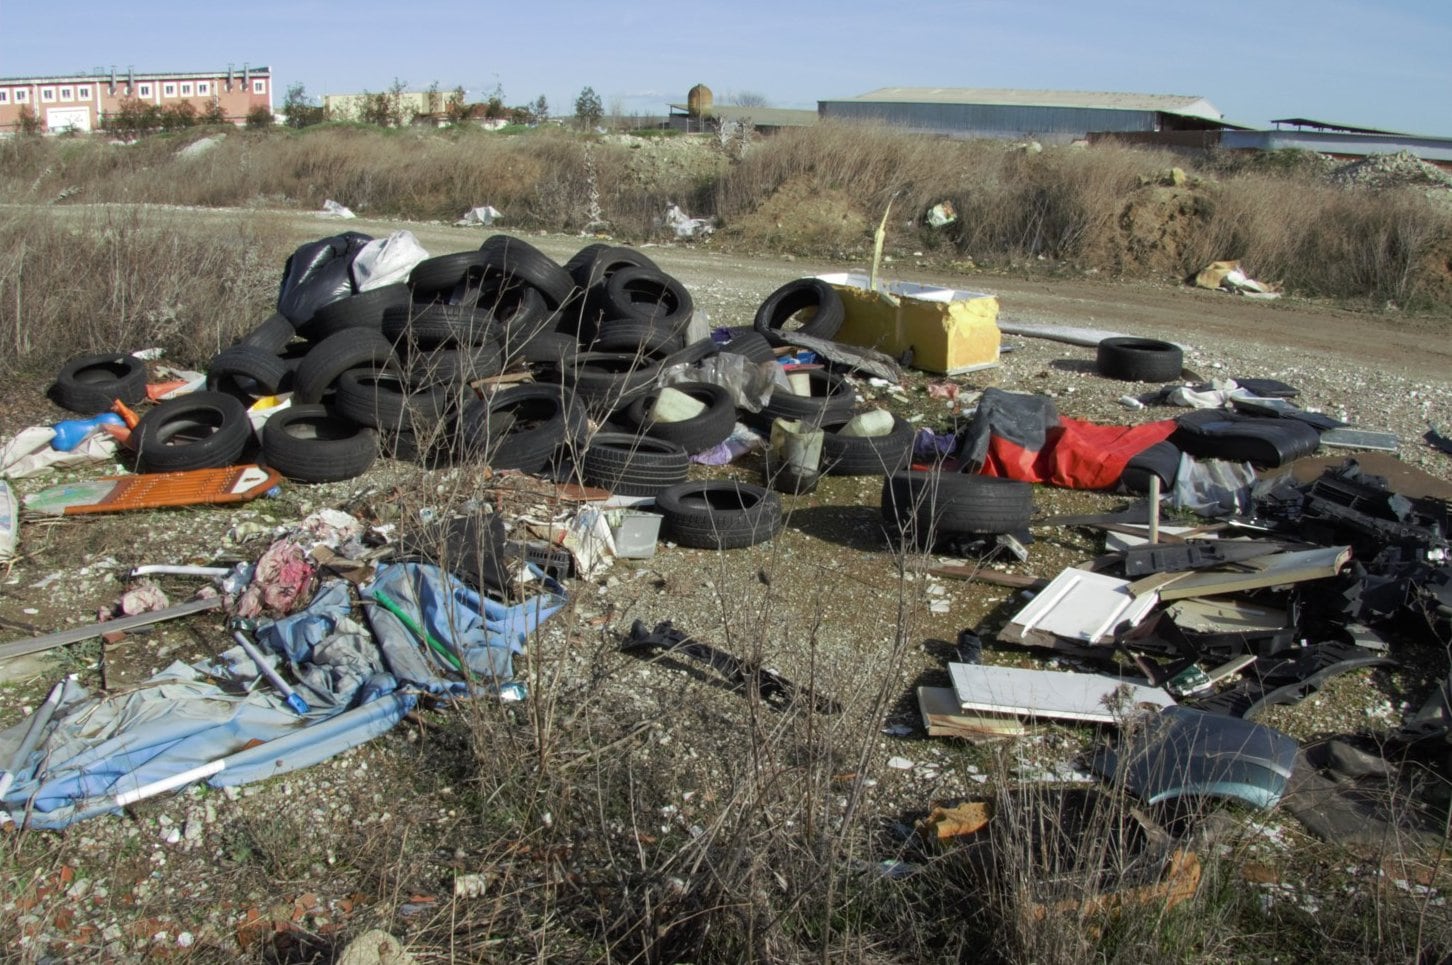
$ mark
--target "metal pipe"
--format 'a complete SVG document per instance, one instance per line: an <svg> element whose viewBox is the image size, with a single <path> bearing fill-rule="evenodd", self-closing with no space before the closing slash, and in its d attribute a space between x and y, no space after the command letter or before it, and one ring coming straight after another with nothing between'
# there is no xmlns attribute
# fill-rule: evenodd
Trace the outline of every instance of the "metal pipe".
<svg viewBox="0 0 1452 965"><path fill-rule="evenodd" d="M237 621L232 626L233 638L257 667L259 672L282 694L287 705L299 715L306 715L310 708L306 702L280 675L266 660L262 654L248 637L245 631L248 627L245 622Z"/></svg>
<svg viewBox="0 0 1452 965"><path fill-rule="evenodd" d="M17 748L8 766L0 778L0 801L8 793L14 782L15 776L39 742L41 734L52 718L58 706L66 681L62 680L54 686L41 706L35 711L21 743Z"/></svg>

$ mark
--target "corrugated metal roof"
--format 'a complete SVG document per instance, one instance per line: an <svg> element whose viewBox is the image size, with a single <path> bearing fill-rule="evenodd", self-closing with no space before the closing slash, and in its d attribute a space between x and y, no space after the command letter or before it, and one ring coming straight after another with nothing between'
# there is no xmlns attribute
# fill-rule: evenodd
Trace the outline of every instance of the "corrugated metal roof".
<svg viewBox="0 0 1452 965"><path fill-rule="evenodd" d="M1283 118L1273 119L1269 122L1276 125L1285 124L1292 125L1299 128L1306 127L1322 130L1361 134L1385 135L1413 137L1419 136L1396 131L1347 125L1334 122L1303 118Z"/></svg>
<svg viewBox="0 0 1452 965"><path fill-rule="evenodd" d="M103 81L109 81L113 73L108 70L100 73L82 73L58 75L14 77L0 77L0 84L14 85L18 84L75 82L79 83ZM198 78L207 79L227 76L229 70L223 69L206 71L164 72L117 69L114 75L119 83L132 74L138 79L152 80L169 78L176 79ZM270 66L251 66L246 68L238 67L232 69L232 74L239 78L246 72L250 75L270 74Z"/></svg>
<svg viewBox="0 0 1452 965"><path fill-rule="evenodd" d="M848 102L871 103L905 103L974 104L1033 107L1056 107L1156 111L1219 121L1223 114L1207 100L1199 96L1182 95L1103 92L969 88L885 87L851 98L842 99Z"/></svg>

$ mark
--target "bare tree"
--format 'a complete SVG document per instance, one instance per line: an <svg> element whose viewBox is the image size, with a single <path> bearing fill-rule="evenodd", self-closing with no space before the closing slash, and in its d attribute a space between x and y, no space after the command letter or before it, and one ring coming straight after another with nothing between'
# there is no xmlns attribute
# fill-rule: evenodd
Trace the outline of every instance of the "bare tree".
<svg viewBox="0 0 1452 965"><path fill-rule="evenodd" d="M728 103L736 106L749 107L768 107L768 101L765 95L759 92L751 91L732 92L728 97Z"/></svg>

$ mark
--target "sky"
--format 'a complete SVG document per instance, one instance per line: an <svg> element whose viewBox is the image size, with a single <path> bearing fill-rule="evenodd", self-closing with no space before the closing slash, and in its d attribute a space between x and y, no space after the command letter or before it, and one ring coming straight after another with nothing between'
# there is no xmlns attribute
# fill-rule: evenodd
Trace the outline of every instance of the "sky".
<svg viewBox="0 0 1452 965"><path fill-rule="evenodd" d="M974 0L890 3L739 0L734 3L445 0L319 2L264 0L236 3L71 0L60 9L32 0L0 0L0 77L117 70L204 71L248 64L272 68L277 105L290 85L301 82L309 95L385 90L398 79L412 89L464 87L472 102L499 90L508 105L525 105L543 94L555 114L569 113L582 88L592 86L609 113L662 114L698 82L710 87L719 103L749 92L777 107L815 108L817 100L847 98L884 86L991 87L1200 95L1233 122L1261 128L1277 117L1303 117L1418 134L1452 136L1452 4L1445 0L1282 0L1217 5L1108 0Z"/></svg>

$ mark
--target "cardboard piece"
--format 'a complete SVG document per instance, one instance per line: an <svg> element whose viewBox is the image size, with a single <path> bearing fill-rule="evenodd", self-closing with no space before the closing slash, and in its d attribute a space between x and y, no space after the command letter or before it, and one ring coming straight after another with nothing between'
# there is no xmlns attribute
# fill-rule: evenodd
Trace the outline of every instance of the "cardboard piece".
<svg viewBox="0 0 1452 965"><path fill-rule="evenodd" d="M1001 336L997 324L998 298L982 293L907 282L880 283L874 291L868 275L857 273L829 273L818 277L839 292L844 304L845 318L835 340L848 344L875 349L896 357L911 349L913 367L930 372L954 375L998 365Z"/></svg>
<svg viewBox="0 0 1452 965"><path fill-rule="evenodd" d="M972 664L950 663L949 670L962 708L966 710L1034 718L1046 718L1117 724L1132 709L1144 704L1159 708L1175 706L1175 700L1163 689L1132 683L1112 676Z"/></svg>

